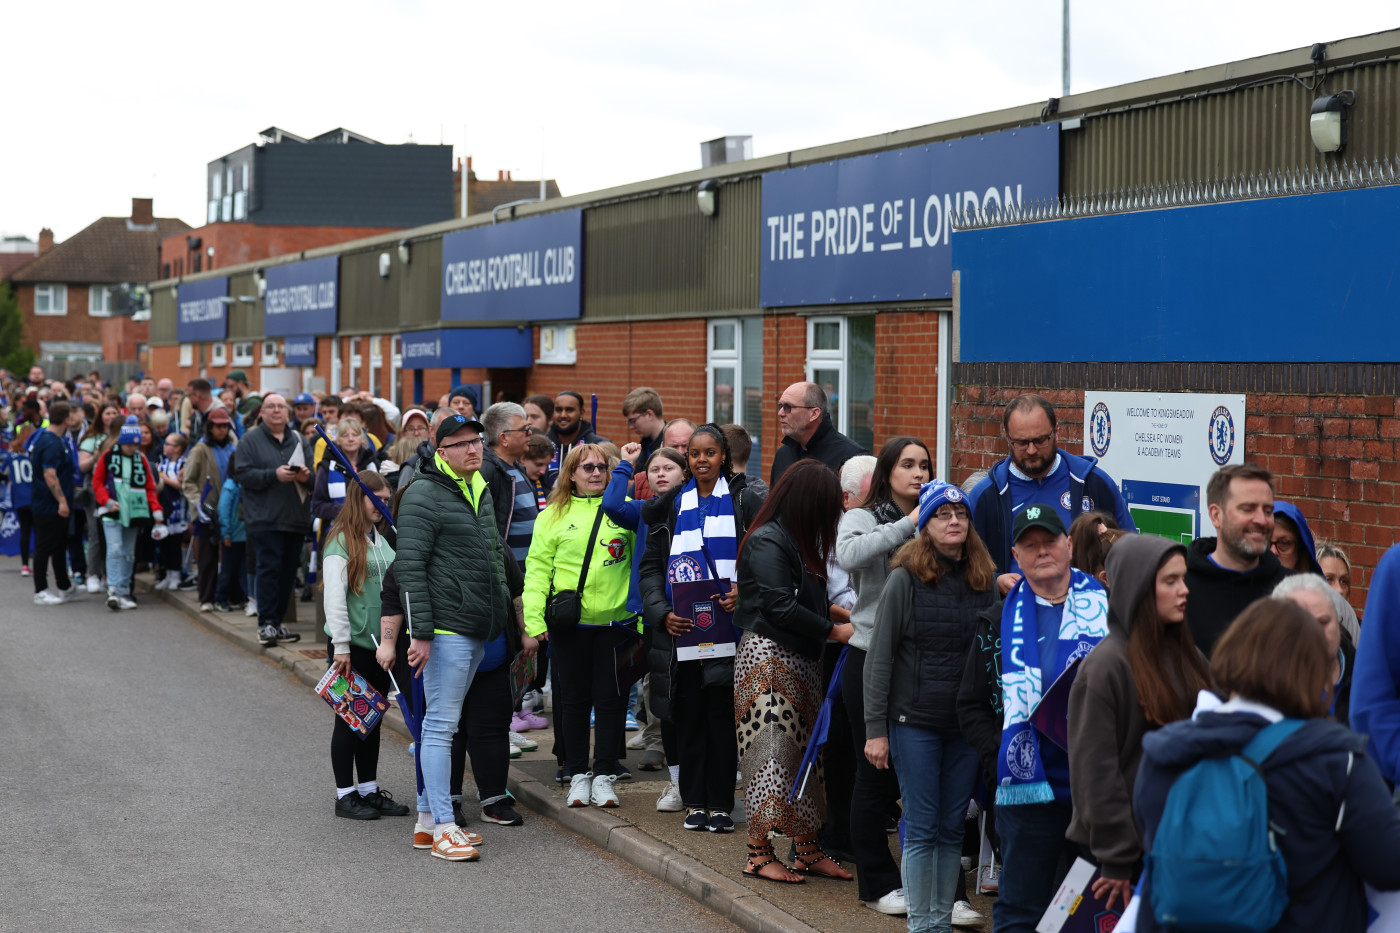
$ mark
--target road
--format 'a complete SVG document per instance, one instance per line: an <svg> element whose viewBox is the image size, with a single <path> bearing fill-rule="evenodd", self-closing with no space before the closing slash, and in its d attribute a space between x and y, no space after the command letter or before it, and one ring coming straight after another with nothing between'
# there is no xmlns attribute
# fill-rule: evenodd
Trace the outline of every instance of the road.
<svg viewBox="0 0 1400 933"><path fill-rule="evenodd" d="M34 607L31 580L19 576L16 558L0 560L0 931L336 931L455 929L576 933L666 929L668 933L738 929L672 889L524 809L524 827L470 826L487 836L479 863L448 863L411 848L412 816L359 822L336 818L329 755L332 715L326 704L284 670L209 633L153 597L138 598L139 609L114 614L94 595L57 607ZM379 780L402 801L413 802L413 772L406 745L390 732L383 741Z"/></svg>

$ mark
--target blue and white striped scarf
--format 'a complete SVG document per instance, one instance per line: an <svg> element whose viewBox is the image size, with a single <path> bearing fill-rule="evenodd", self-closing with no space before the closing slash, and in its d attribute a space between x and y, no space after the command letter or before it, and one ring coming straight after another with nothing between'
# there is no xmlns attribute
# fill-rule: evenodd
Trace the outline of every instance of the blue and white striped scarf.
<svg viewBox="0 0 1400 933"><path fill-rule="evenodd" d="M734 582L738 550L735 515L727 481L721 475L707 500L707 508L702 511L695 478L690 479L679 494L679 507L672 536L666 588L668 599L672 598L671 583L706 579L722 579Z"/></svg>
<svg viewBox="0 0 1400 933"><path fill-rule="evenodd" d="M1072 569L1069 593L1062 612L1053 671L1041 671L1036 596L1024 578L1007 596L1003 608L1001 648L1004 719L997 769L996 804L1013 805L1053 802L1055 796L1046 776L1040 754L1040 738L1029 720L1047 688L1072 662L1088 654L1108 633L1108 607L1106 594L1096 580L1076 569Z"/></svg>

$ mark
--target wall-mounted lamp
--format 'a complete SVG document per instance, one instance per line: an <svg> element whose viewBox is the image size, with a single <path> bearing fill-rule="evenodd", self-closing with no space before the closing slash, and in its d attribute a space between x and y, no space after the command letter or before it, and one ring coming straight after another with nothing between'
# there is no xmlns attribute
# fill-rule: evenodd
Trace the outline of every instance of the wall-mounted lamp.
<svg viewBox="0 0 1400 933"><path fill-rule="evenodd" d="M256 303L256 298L252 296L240 295L237 300L242 303L251 304Z"/></svg>
<svg viewBox="0 0 1400 933"><path fill-rule="evenodd" d="M265 297L266 287L266 281L265 274L259 274L256 276L257 292L259 298Z"/></svg>
<svg viewBox="0 0 1400 933"><path fill-rule="evenodd" d="M379 255L378 266L380 276L384 278L388 278L390 273L391 263L391 256L389 252L384 252Z"/></svg>
<svg viewBox="0 0 1400 933"><path fill-rule="evenodd" d="M1333 94L1318 98L1312 103L1309 129L1313 143L1320 152L1327 153L1340 152L1347 143L1348 114L1355 101L1355 92L1351 90L1344 90Z"/></svg>
<svg viewBox="0 0 1400 933"><path fill-rule="evenodd" d="M711 179L700 182L697 190L697 205L701 213L706 216L713 216L717 209L717 192L719 185L715 180Z"/></svg>
<svg viewBox="0 0 1400 933"><path fill-rule="evenodd" d="M409 264L411 259L410 246L410 241L406 239L399 242L397 248L397 253L400 260L403 264Z"/></svg>

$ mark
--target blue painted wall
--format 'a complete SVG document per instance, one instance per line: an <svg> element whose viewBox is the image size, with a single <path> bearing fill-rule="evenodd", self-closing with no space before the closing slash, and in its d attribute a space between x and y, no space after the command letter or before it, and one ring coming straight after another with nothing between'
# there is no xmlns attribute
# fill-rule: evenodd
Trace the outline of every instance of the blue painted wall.
<svg viewBox="0 0 1400 933"><path fill-rule="evenodd" d="M1400 362L1400 187L1382 187L1322 194L1170 209L958 232L952 237L953 265L960 273L961 360L967 362L1339 361Z"/></svg>

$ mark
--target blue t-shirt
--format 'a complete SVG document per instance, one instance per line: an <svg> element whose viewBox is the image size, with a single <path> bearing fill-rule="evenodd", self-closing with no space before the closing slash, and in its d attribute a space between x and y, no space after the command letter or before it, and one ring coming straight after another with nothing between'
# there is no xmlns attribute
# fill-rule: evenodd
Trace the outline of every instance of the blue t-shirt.
<svg viewBox="0 0 1400 933"><path fill-rule="evenodd" d="M1060 672L1055 665L1064 603L1052 605L1036 599L1037 613L1038 645L1043 678L1042 692L1048 689ZM1069 802L1071 798L1069 761L1067 752L1043 736L1038 736L1041 761L1056 800L1060 802Z"/></svg>
<svg viewBox="0 0 1400 933"><path fill-rule="evenodd" d="M1013 517L1025 506L1038 503L1053 506L1067 529L1079 512L1071 507L1071 481L1070 470L1064 459L1058 455L1050 473L1039 479L1032 479L1026 476L1012 464L1008 473L1010 498ZM1015 573L1021 572L1013 554L1008 572Z"/></svg>
<svg viewBox="0 0 1400 933"><path fill-rule="evenodd" d="M506 663L507 647L506 637L504 632L495 639L485 644L483 658L478 667L478 674L496 670Z"/></svg>
<svg viewBox="0 0 1400 933"><path fill-rule="evenodd" d="M35 433L36 438L30 451L33 480L31 487L31 506L34 513L42 515L57 515L59 510L58 500L54 498L44 478L44 471L50 468L54 470L66 500L71 500L73 493L73 460L69 443L45 428Z"/></svg>
<svg viewBox="0 0 1400 933"><path fill-rule="evenodd" d="M3 455L5 463L10 495L10 507L15 510L31 507L32 468L28 454L24 452L16 453L5 451Z"/></svg>

